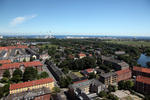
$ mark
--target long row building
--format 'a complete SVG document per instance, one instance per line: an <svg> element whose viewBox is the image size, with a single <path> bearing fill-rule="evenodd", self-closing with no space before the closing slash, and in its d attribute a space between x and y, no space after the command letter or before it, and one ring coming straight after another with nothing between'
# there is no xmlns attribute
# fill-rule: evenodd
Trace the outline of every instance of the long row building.
<svg viewBox="0 0 150 100"><path fill-rule="evenodd" d="M150 68L146 68L134 66L133 69L133 77L136 77L136 90L141 93L149 95L150 93Z"/></svg>
<svg viewBox="0 0 150 100"><path fill-rule="evenodd" d="M0 67L0 77L2 77L3 73L7 70L9 70L10 74L12 75L15 69L20 69L23 73L25 69L25 68L29 67L33 67L37 69L38 71L42 71L42 68L43 64L39 61L33 61L31 62L20 62L12 63L2 64Z"/></svg>
<svg viewBox="0 0 150 100"><path fill-rule="evenodd" d="M50 98L51 94L50 94L53 90L54 86L54 82L53 78L46 78L44 79L43 79L31 81L20 83L15 84L11 84L9 89L10 91L9 95L6 98L6 100L50 100Z"/></svg>

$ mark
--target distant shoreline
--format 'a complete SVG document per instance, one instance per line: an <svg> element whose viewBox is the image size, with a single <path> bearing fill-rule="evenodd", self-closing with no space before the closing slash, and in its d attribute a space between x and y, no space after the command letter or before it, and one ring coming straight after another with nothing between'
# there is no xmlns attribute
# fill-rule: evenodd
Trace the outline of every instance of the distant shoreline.
<svg viewBox="0 0 150 100"><path fill-rule="evenodd" d="M12 37L16 38L14 37L19 38L46 38L46 36L51 36L48 38L52 38L65 39L65 38L70 39L68 38L72 39L77 38L75 39L80 38L78 39L82 38L80 39L89 38L94 38L109 39L150 39L150 35L149 37L147 36L110 36L96 35L50 35L52 36L48 35L3 35L3 38L12 38L10 37L14 38Z"/></svg>

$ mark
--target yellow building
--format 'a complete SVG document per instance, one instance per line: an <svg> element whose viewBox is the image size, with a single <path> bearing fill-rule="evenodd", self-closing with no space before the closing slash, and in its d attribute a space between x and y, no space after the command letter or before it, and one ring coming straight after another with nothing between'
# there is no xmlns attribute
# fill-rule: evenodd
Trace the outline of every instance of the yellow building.
<svg viewBox="0 0 150 100"><path fill-rule="evenodd" d="M37 89L45 87L49 89L51 92L54 86L54 82L53 78L46 78L44 79L37 80L26 82L14 84L11 84L10 87L10 94L13 94L22 92L30 90Z"/></svg>

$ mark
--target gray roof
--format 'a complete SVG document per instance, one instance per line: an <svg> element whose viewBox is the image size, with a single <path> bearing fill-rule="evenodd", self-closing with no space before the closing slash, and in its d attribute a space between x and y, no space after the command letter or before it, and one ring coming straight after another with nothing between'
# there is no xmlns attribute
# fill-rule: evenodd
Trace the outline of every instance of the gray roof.
<svg viewBox="0 0 150 100"><path fill-rule="evenodd" d="M98 86L103 85L105 85L103 83L96 79L91 79L91 84L94 85Z"/></svg>
<svg viewBox="0 0 150 100"><path fill-rule="evenodd" d="M104 73L99 76L101 76L105 78L116 75L118 75L114 72L110 72L108 73Z"/></svg>
<svg viewBox="0 0 150 100"><path fill-rule="evenodd" d="M126 67L130 67L128 66L130 65L125 62L121 60L113 59L115 58L111 57L102 56L102 60L108 61L114 63L118 64L119 65L123 68Z"/></svg>
<svg viewBox="0 0 150 100"><path fill-rule="evenodd" d="M14 94L11 94L6 97L6 100L20 100L27 99L28 100L33 99L38 96L46 94L49 94L50 92L50 90L46 88L39 88L41 89L36 89L23 92Z"/></svg>
<svg viewBox="0 0 150 100"><path fill-rule="evenodd" d="M81 91L78 87L75 91L75 93L78 99L81 100L90 100L90 99L83 91L82 93L82 89Z"/></svg>
<svg viewBox="0 0 150 100"><path fill-rule="evenodd" d="M0 53L0 57L3 57L7 52L4 50L3 49Z"/></svg>
<svg viewBox="0 0 150 100"><path fill-rule="evenodd" d="M89 86L92 84L94 84L98 86L101 85L105 85L96 79L92 79L90 80L89 80L77 83L69 85L69 88L77 89L78 88Z"/></svg>

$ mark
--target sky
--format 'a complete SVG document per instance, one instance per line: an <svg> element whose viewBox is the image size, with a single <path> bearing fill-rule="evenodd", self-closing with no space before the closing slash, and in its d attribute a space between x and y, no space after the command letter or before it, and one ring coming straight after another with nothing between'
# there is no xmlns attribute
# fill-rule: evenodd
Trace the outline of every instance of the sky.
<svg viewBox="0 0 150 100"><path fill-rule="evenodd" d="M44 35L48 34L55 35L90 35L121 36L150 36L150 0L0 0L0 34L3 35Z"/></svg>

